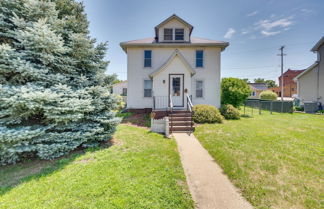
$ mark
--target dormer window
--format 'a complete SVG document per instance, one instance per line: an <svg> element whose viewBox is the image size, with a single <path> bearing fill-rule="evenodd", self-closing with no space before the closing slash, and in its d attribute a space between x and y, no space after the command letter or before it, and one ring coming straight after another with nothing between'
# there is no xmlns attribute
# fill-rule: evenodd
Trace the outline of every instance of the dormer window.
<svg viewBox="0 0 324 209"><path fill-rule="evenodd" d="M171 28L165 28L164 31L164 40L167 41L172 41L173 39L173 29Z"/></svg>
<svg viewBox="0 0 324 209"><path fill-rule="evenodd" d="M184 29L175 29L175 40L184 40Z"/></svg>

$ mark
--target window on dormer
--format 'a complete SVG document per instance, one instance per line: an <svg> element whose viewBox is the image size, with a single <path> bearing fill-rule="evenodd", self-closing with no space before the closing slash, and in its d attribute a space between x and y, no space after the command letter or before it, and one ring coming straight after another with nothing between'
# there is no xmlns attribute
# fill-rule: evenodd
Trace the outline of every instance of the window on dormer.
<svg viewBox="0 0 324 209"><path fill-rule="evenodd" d="M184 40L184 29L175 29L175 40Z"/></svg>
<svg viewBox="0 0 324 209"><path fill-rule="evenodd" d="M171 28L165 28L164 31L164 40L172 41L173 39L173 29Z"/></svg>

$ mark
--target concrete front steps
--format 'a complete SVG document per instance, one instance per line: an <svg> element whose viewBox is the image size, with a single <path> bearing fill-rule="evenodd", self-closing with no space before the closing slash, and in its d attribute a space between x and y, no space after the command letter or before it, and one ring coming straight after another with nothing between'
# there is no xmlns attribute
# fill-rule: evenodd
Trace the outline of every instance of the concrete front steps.
<svg viewBox="0 0 324 209"><path fill-rule="evenodd" d="M169 121L170 133L177 132L193 132L194 130L192 115L190 111L182 110L174 110L173 112L169 114Z"/></svg>

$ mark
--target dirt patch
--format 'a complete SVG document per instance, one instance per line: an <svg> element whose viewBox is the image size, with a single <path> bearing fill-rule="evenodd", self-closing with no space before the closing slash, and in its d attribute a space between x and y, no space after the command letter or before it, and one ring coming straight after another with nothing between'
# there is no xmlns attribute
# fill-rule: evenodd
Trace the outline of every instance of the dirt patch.
<svg viewBox="0 0 324 209"><path fill-rule="evenodd" d="M123 118L121 123L124 124L130 125L138 127L143 127L148 129L150 126L150 115L148 114L133 114L129 116Z"/></svg>
<svg viewBox="0 0 324 209"><path fill-rule="evenodd" d="M112 138L110 141L112 145L117 146L122 146L123 144L124 143L120 140L115 138Z"/></svg>

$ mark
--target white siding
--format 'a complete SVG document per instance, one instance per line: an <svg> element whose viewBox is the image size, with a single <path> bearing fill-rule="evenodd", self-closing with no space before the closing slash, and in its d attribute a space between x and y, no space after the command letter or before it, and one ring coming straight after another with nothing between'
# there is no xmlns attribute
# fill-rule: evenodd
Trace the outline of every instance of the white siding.
<svg viewBox="0 0 324 209"><path fill-rule="evenodd" d="M301 76L298 80L298 94L302 101L316 101L317 89L317 73L318 67L314 67L316 68L312 70Z"/></svg>
<svg viewBox="0 0 324 209"><path fill-rule="evenodd" d="M157 96L168 96L168 90L169 86L168 82L168 74L173 73L181 73L185 74L184 83L186 89L187 87L189 95L192 95L193 99L193 104L208 104L220 107L220 48L214 47L197 48L189 47L182 47L178 49L187 61L196 71L196 74L192 78L180 59L176 57L169 65L166 70L156 75L153 81L153 94ZM144 56L144 50L151 48L138 47L136 48L127 48L128 62L127 72L128 86L127 108L153 108L153 102L152 98L144 98L143 87L145 79L149 79L149 74L164 64L176 49L176 48L152 48L152 68L144 68L143 64ZM195 52L197 49L204 50L204 68L195 68ZM195 98L195 80L204 80L204 98ZM163 84L163 79L166 82Z"/></svg>
<svg viewBox="0 0 324 209"><path fill-rule="evenodd" d="M317 67L298 78L297 82L298 86L298 95L302 100L303 101L318 101L324 104L324 46L323 46L318 50L319 58L320 58L319 63Z"/></svg>
<svg viewBox="0 0 324 209"><path fill-rule="evenodd" d="M184 41L189 41L189 33L190 31L188 27L186 26L181 22L175 19L173 19L165 24L160 28L159 29L159 37L158 37L160 42L163 42L164 40L164 28L174 28L172 29L179 28L183 28L184 30ZM174 35L173 33L173 37L174 39ZM169 42L171 41L166 41ZM174 33L174 30L173 31Z"/></svg>
<svg viewBox="0 0 324 209"><path fill-rule="evenodd" d="M320 97L319 101L324 105L324 45L322 45L319 51L320 55L320 60L321 58L319 65L319 97Z"/></svg>
<svg viewBox="0 0 324 209"><path fill-rule="evenodd" d="M115 94L122 95L123 91L123 88L127 88L127 82L121 82L119 83L118 83L114 85L113 86L113 94Z"/></svg>

